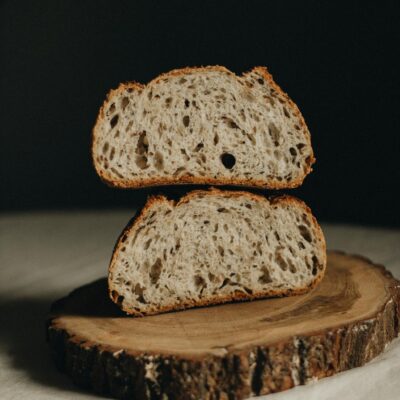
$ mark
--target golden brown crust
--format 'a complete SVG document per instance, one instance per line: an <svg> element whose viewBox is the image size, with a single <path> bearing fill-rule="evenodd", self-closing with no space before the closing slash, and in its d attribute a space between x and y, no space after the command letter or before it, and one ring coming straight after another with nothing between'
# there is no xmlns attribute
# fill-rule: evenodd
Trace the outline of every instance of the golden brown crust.
<svg viewBox="0 0 400 400"><path fill-rule="evenodd" d="M174 304L158 308L149 312L142 313L129 309L118 303L119 294L115 289L111 289L111 283L109 279L109 294L111 299L123 309L127 313L136 316L150 315L175 310L180 310L195 307L199 307L219 304L232 301L237 301L252 300L265 297L279 297L291 295L298 295L307 292L317 285L322 279L324 275L327 261L326 254L326 244L323 233L316 219L313 215L310 208L302 201L295 197L287 195L275 196L268 199L264 196L249 192L237 190L222 190L212 187L207 190L195 190L188 193L177 202L173 200L169 200L163 195L151 196L141 210L128 224L123 231L116 243L109 268L109 277L115 267L116 256L130 232L134 230L140 224L150 208L163 202L169 203L172 206L176 207L187 202L200 195L208 196L213 195L223 196L228 198L244 196L252 200L260 202L268 201L272 204L295 204L303 209L305 213L311 217L319 239L323 242L324 250L323 269L319 271L312 283L305 287L294 289L271 290L250 294L252 295L237 291L234 295L226 296L215 296L199 301L188 301L178 305Z"/></svg>
<svg viewBox="0 0 400 400"><path fill-rule="evenodd" d="M134 180L114 180L104 174L102 170L97 170L98 174L103 182L112 187L124 189L133 189L145 187L153 187L171 185L182 185L186 184L205 185L216 185L223 186L227 185L234 186L239 186L251 188L259 188L275 190L296 188L302 184L305 176L299 178L288 183L276 180L271 180L267 182L263 180L252 179L250 178L245 179L237 178L221 178L185 176L177 177L159 177L142 179L138 178Z"/></svg>
<svg viewBox="0 0 400 400"><path fill-rule="evenodd" d="M209 71L217 71L226 73L237 78L237 75L222 66L216 65L217 66L193 67L188 67L180 69L176 69L160 75L145 85L135 82L129 82L120 84L117 89L111 90L107 95L106 99L101 107L94 127L92 131L92 144L91 148L92 162L98 175L104 183L112 187L127 189L132 188L151 187L168 185L193 184L220 185L229 185L259 188L272 189L274 190L299 187L303 182L305 178L312 170L312 166L316 160L314 156L311 144L311 137L304 119L298 107L273 79L272 75L268 71L266 67L261 66L255 67L251 70L242 74L243 77L255 72L263 76L264 78L277 93L289 105L300 122L301 128L305 134L304 136L311 149L311 154L308 160L302 175L290 182L285 182L274 179L230 178L196 177L192 176L143 178L136 177L131 179L120 179L116 180L96 165L94 152L96 139L96 132L99 126L103 123L104 115L104 110L113 97L124 91L129 89L142 91L144 87L172 76L181 76L189 73Z"/></svg>

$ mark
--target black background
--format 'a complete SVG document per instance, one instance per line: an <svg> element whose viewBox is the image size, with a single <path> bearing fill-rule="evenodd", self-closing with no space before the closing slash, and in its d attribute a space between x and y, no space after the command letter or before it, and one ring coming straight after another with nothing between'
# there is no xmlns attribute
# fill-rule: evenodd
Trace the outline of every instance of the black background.
<svg viewBox="0 0 400 400"><path fill-rule="evenodd" d="M128 191L108 188L98 179L91 164L89 152L91 130L106 93L123 81L135 80L144 83L161 73L177 67L221 64L240 74L256 65L267 65L281 87L287 91L302 111L310 129L317 162L302 188L289 191L305 200L321 220L400 226L399 201L393 194L400 182L399 70L400 17L398 1L228 1L47 1L8 1L0 3L1 23L0 57L1 171L0 203L3 211L11 210L132 207L143 202L147 194L161 189ZM162 190L179 194L188 187Z"/></svg>

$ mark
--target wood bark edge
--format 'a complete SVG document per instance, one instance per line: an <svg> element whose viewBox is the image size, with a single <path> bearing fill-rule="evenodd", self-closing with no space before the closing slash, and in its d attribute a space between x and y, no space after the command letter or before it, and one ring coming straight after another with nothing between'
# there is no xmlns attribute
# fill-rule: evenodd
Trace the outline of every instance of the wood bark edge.
<svg viewBox="0 0 400 400"><path fill-rule="evenodd" d="M339 372L363 365L381 353L385 348L399 333L400 305L400 284L383 266L375 264L362 256L351 256L358 258L381 271L389 281L389 297L379 312L367 320L362 320L333 329L296 337L264 347L259 346L240 351L230 351L228 348L223 356L209 356L202 359L191 359L174 356L147 354L132 355L123 351L117 351L88 342L65 331L52 324L54 317L47 320L47 338L55 361L58 368L69 375L76 384L99 393L122 399L160 399L164 400L181 399L233 400L281 391L335 374Z"/></svg>

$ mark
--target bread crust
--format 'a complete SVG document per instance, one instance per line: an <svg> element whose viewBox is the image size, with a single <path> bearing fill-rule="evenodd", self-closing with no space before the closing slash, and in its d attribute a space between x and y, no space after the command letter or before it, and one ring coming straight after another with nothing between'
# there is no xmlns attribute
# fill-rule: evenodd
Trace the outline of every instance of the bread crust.
<svg viewBox="0 0 400 400"><path fill-rule="evenodd" d="M263 66L258 66L249 71L242 74L243 77L255 72L260 74L269 84L285 101L299 120L301 129L305 133L304 137L311 149L311 153L302 174L290 182L285 182L274 179L231 178L220 177L219 178L183 175L179 177L159 177L149 178L115 179L110 176L101 168L95 163L95 145L97 137L97 131L103 123L105 118L104 111L115 96L126 90L136 90L140 92L147 86L161 81L166 78L173 76L179 76L195 72L214 71L223 72L237 78L238 76L223 66L215 65L217 66L193 67L188 67L180 69L176 69L160 75L145 85L135 82L128 82L120 84L117 89L113 89L107 94L106 99L101 107L92 132L91 151L93 165L100 179L109 186L123 189L160 186L169 185L194 184L217 185L230 185L247 187L271 189L275 190L299 187L303 182L306 176L312 172L312 166L316 161L311 144L311 137L308 128L302 115L298 107L273 79L267 68Z"/></svg>
<svg viewBox="0 0 400 400"><path fill-rule="evenodd" d="M273 196L269 198L255 193L238 190L222 190L212 187L207 190L195 190L188 193L178 201L168 200L166 196L162 195L150 196L143 208L129 222L122 232L116 243L110 263L109 268L108 281L109 295L113 302L119 305L122 310L128 314L136 316L152 315L172 311L196 307L200 307L220 304L228 302L253 300L268 297L279 297L304 294L316 286L322 279L324 275L327 262L325 238L321 229L310 209L304 202L297 198L292 196L286 195ZM208 196L217 195L231 198L243 196L254 201L263 202L267 200L272 204L295 204L303 209L306 214L310 217L313 223L319 239L323 245L323 268L319 270L315 278L309 285L296 289L269 290L257 292L249 294L238 291L231 295L223 296L213 296L200 301L190 300L178 304L172 304L155 309L142 313L128 308L119 302L119 293L112 286L110 276L114 269L117 255L124 243L128 235L140 224L147 213L153 206L162 203L169 203L173 208L185 203L200 195Z"/></svg>

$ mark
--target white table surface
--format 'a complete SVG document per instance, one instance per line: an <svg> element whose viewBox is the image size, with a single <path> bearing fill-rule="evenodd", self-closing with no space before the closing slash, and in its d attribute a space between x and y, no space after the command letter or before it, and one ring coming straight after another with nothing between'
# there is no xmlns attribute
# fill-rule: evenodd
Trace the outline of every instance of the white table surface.
<svg viewBox="0 0 400 400"><path fill-rule="evenodd" d="M4 214L0 216L0 400L15 399L87 399L98 397L73 386L67 377L61 374L54 368L45 340L44 321L51 302L79 286L106 275L108 263L115 240L133 212L125 211L71 212L49 212ZM366 365L311 384L273 395L261 397L270 400L292 400L296 399L319 400L354 400L361 399L400 400L400 339L395 339L381 356ZM384 264L396 277L400 279L400 230L391 230L338 225L322 224L329 248L362 254L376 262Z"/></svg>

